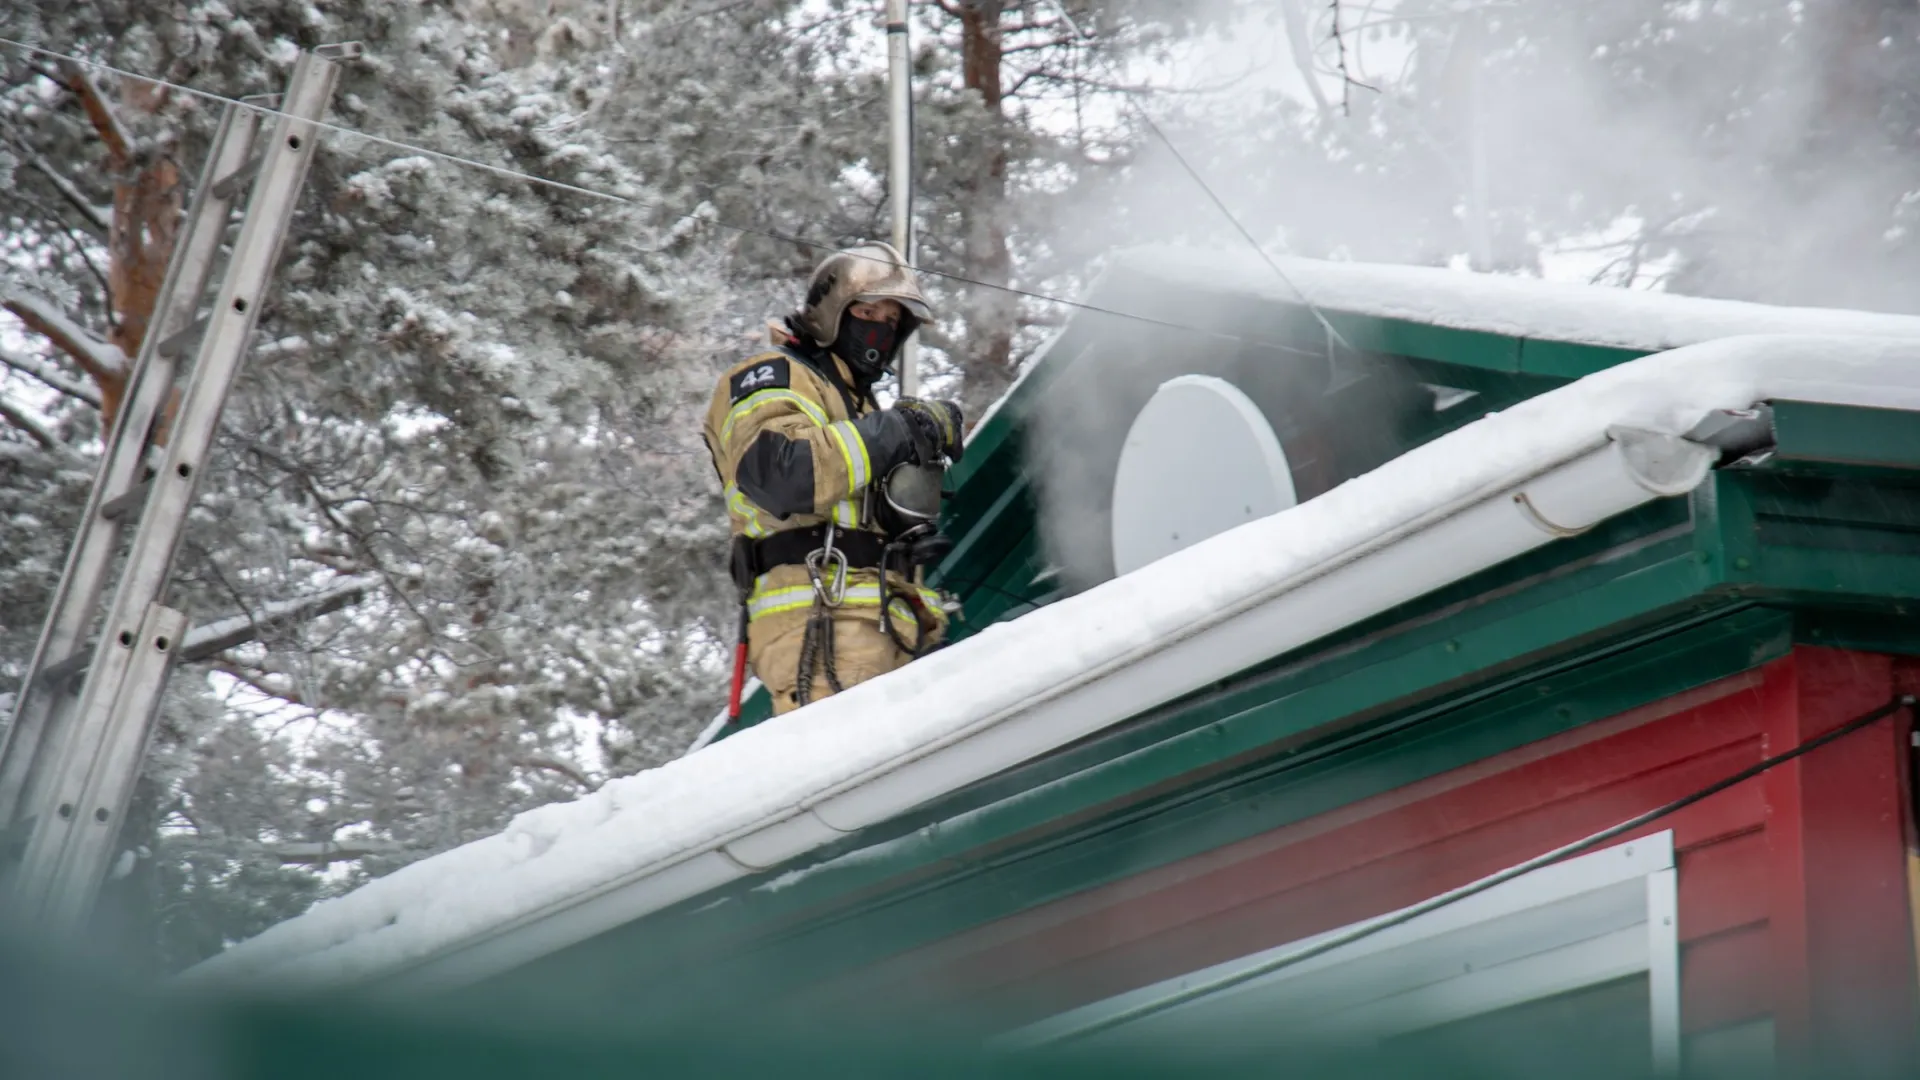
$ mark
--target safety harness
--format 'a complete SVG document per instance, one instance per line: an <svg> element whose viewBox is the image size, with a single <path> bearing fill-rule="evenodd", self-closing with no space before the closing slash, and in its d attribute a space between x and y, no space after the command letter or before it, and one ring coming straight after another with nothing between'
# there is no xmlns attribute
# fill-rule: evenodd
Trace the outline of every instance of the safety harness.
<svg viewBox="0 0 1920 1080"><path fill-rule="evenodd" d="M938 602L936 593L897 584L894 575L911 582L913 545L931 528L921 527L889 539L871 531L847 530L830 522L755 539L736 535L731 548L730 575L740 596L741 614L729 715L737 719L744 682L750 623L758 618L805 608L809 611L798 662L796 691L800 705L811 703L815 674L823 675L833 694L845 690L838 673L831 622L836 611L850 605L875 606L882 631L909 657L917 658L933 649L920 643L918 609ZM755 592L760 578L775 568L798 565L807 568L808 584ZM896 624L896 603L916 614L914 639L910 642ZM849 572L870 569L880 570L878 584L848 587Z"/></svg>

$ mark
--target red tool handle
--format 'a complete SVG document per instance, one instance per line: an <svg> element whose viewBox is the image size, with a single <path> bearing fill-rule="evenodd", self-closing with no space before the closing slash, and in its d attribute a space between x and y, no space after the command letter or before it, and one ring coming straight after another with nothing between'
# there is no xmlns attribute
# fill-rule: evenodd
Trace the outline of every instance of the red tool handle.
<svg viewBox="0 0 1920 1080"><path fill-rule="evenodd" d="M743 640L737 644L728 707L729 722L737 721L741 713L742 695L746 674L748 659L748 644Z"/></svg>
<svg viewBox="0 0 1920 1080"><path fill-rule="evenodd" d="M743 691L748 663L750 612L743 599L740 617L728 707L729 723L737 722L741 712Z"/></svg>

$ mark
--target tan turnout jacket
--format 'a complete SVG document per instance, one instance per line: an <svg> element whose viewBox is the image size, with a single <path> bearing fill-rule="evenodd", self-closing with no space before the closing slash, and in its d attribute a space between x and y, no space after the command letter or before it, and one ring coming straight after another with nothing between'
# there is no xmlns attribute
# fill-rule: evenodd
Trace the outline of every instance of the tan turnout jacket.
<svg viewBox="0 0 1920 1080"><path fill-rule="evenodd" d="M784 531L815 527L832 519L840 529L874 531L866 505L873 466L851 421L871 411L870 401L852 401L797 353L775 348L750 357L728 369L716 386L702 431L721 481L733 535L757 539ZM795 690L802 637L816 595L805 567L789 564L760 575L749 595L749 663L772 695L776 713L798 707ZM880 627L878 571L851 570L842 604L833 612L835 668L844 688L899 667L910 659ZM812 479L812 507L782 519L754 503L737 483L741 462L765 431L785 437L784 452L809 456ZM891 614L896 631L914 643L938 641L946 626L936 596L895 574L894 586L915 592L924 602L910 605L895 594ZM825 698L831 692L823 671L816 671L813 699ZM853 383L840 359L827 356L847 385Z"/></svg>

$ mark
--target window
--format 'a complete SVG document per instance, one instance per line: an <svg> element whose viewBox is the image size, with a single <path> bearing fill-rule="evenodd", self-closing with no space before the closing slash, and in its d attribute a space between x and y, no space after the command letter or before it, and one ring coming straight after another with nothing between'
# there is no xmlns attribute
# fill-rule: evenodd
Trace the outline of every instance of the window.
<svg viewBox="0 0 1920 1080"><path fill-rule="evenodd" d="M1490 1067L1527 1068L1540 1056L1591 1043L1605 1054L1671 1071L1679 1056L1677 901L1670 831L1550 866L1333 950L1086 1036L1088 1044L1227 1048L1321 1040L1417 1053L1508 1054ZM1287 956L1365 925L1358 923L1075 1009L1005 1037L1015 1045L1047 1044L1107 1019Z"/></svg>

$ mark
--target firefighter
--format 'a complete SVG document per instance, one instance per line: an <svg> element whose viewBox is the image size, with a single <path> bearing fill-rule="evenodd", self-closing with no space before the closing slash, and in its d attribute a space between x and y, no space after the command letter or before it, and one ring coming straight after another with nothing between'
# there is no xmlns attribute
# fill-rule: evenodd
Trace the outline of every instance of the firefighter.
<svg viewBox="0 0 1920 1080"><path fill-rule="evenodd" d="M956 403L903 398L883 410L874 399L874 385L892 369L901 345L930 314L914 275L893 247L877 241L832 254L815 269L799 311L769 325L772 346L730 367L716 388L702 431L724 489L732 532L731 573L742 598L742 645L735 672L733 714L746 663L768 689L778 715L899 667L943 641L951 599L920 585L921 570L952 546L936 529L940 469L962 455L963 417Z"/></svg>

